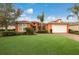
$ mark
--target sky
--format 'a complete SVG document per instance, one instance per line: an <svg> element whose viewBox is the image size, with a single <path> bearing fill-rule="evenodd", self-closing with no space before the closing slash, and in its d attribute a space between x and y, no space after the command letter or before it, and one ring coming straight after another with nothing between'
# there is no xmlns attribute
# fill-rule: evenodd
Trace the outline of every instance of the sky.
<svg viewBox="0 0 79 59"><path fill-rule="evenodd" d="M49 22L53 21L57 19L63 19L61 20L65 22L69 21L66 19L68 15L72 14L68 9L72 7L74 4L75 3L18 3L14 4L14 6L15 8L19 8L23 11L20 17L17 18L17 21L39 21L37 18L37 16L41 14L43 11L45 15L44 22ZM73 17L69 18L70 23L71 22L74 22L74 20L77 21L75 17Z"/></svg>

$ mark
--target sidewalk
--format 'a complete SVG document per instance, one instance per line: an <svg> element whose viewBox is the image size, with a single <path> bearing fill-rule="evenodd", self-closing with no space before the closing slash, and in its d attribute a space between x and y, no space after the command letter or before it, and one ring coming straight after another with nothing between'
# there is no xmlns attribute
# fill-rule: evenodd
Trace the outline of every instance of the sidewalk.
<svg viewBox="0 0 79 59"><path fill-rule="evenodd" d="M79 41L79 35L71 34L58 34L63 36L66 37L67 37L74 40Z"/></svg>

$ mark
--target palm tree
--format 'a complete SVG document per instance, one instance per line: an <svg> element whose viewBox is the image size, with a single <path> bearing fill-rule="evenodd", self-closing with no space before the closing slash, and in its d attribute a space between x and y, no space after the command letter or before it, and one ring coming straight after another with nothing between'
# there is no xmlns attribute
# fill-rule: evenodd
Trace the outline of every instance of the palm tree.
<svg viewBox="0 0 79 59"><path fill-rule="evenodd" d="M39 19L41 23L41 30L43 30L43 26L44 18L44 12L42 12L42 14L37 16L38 20Z"/></svg>
<svg viewBox="0 0 79 59"><path fill-rule="evenodd" d="M75 4L74 6L69 9L75 16L76 14L76 16L78 20L78 32L79 30L79 15L78 17L79 9L79 5L77 5Z"/></svg>
<svg viewBox="0 0 79 59"><path fill-rule="evenodd" d="M68 15L67 18L68 21L70 19L68 18L75 16L73 15ZM69 21L68 22L69 24Z"/></svg>
<svg viewBox="0 0 79 59"><path fill-rule="evenodd" d="M19 8L17 11L13 8L13 4L9 3L1 3L0 6L0 21L2 21L2 23L3 23L5 27L5 31L9 30L8 29L8 25L10 21L15 20L18 16L19 18L20 13L21 15Z"/></svg>

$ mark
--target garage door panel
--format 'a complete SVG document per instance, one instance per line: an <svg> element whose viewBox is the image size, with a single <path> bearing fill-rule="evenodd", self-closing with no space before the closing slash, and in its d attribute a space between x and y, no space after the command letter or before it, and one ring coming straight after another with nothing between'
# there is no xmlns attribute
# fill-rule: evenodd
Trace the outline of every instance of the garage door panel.
<svg viewBox="0 0 79 59"><path fill-rule="evenodd" d="M55 33L66 33L67 31L67 26L65 25L52 25L52 32Z"/></svg>

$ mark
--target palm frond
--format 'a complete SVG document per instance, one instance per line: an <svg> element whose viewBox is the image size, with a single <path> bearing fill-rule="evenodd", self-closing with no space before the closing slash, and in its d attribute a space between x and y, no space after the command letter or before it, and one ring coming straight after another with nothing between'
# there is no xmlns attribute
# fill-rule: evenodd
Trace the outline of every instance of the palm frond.
<svg viewBox="0 0 79 59"><path fill-rule="evenodd" d="M76 4L72 7L67 9L76 15L78 16L79 9L79 5L76 5Z"/></svg>
<svg viewBox="0 0 79 59"><path fill-rule="evenodd" d="M75 16L73 15L68 15L67 18L67 20L71 17Z"/></svg>

